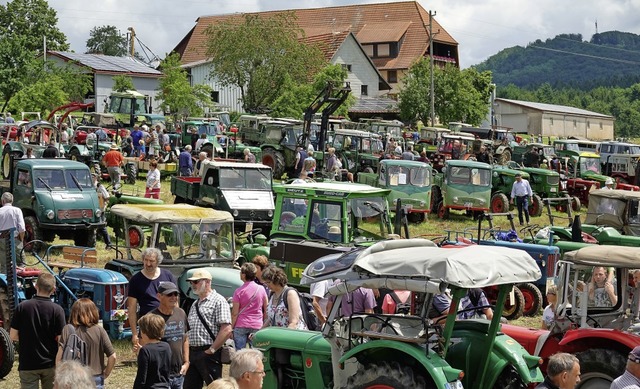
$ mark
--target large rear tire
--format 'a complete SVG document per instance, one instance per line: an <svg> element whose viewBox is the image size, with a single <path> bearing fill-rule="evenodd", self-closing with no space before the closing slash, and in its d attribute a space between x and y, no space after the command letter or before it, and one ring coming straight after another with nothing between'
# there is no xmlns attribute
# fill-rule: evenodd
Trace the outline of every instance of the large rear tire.
<svg viewBox="0 0 640 389"><path fill-rule="evenodd" d="M529 213L531 217L538 217L542 215L544 205L542 199L539 195L535 194L533 196L533 200L529 206Z"/></svg>
<svg viewBox="0 0 640 389"><path fill-rule="evenodd" d="M491 213L504 213L509 211L509 201L506 195L502 193L495 193L491 199Z"/></svg>
<svg viewBox="0 0 640 389"><path fill-rule="evenodd" d="M128 163L126 166L126 173L127 177L126 182L129 184L135 184L137 179L138 173L138 168L136 164L134 163Z"/></svg>
<svg viewBox="0 0 640 389"><path fill-rule="evenodd" d="M12 158L14 159L22 157L22 152L13 151L12 152L8 146L3 150L2 159L2 174L4 179L9 179L12 171L13 167L11 162Z"/></svg>
<svg viewBox="0 0 640 389"><path fill-rule="evenodd" d="M397 362L379 362L365 365L354 375L350 377L347 383L343 388L356 389L397 389L426 388L426 384L424 378L415 374L411 368L405 365L403 366Z"/></svg>
<svg viewBox="0 0 640 389"><path fill-rule="evenodd" d="M12 342L10 338L9 334L4 328L0 328L0 379L1 379L8 375L12 368L15 360L15 350Z"/></svg>
<svg viewBox="0 0 640 389"><path fill-rule="evenodd" d="M609 349L591 349L575 354L580 361L581 381L576 387L578 389L587 389L608 388L613 380L624 373L626 366L626 356L615 350Z"/></svg>
<svg viewBox="0 0 640 389"><path fill-rule="evenodd" d="M43 241L44 237L39 225L37 218L34 216L28 216L24 218L25 222L25 231L24 242L29 242L35 240L39 241ZM25 251L30 252L34 249L39 250L39 243L33 243L38 247L32 247L32 245L25 245Z"/></svg>
<svg viewBox="0 0 640 389"><path fill-rule="evenodd" d="M285 163L283 154L279 151L272 148L267 148L262 151L262 163L272 168L274 178L280 178L283 174L285 170Z"/></svg>
<svg viewBox="0 0 640 389"><path fill-rule="evenodd" d="M75 236L74 241L75 246L89 247L95 247L96 243L96 230L97 229L93 228L86 231Z"/></svg>
<svg viewBox="0 0 640 389"><path fill-rule="evenodd" d="M450 216L450 211L448 207L447 209L444 205L443 201L438 202L437 211L438 209L437 214L439 218L444 220L448 220Z"/></svg>
<svg viewBox="0 0 640 389"><path fill-rule="evenodd" d="M543 304L543 297L541 292L534 284L530 283L523 283L517 285L524 297L524 307L523 312L524 316L530 317L537 315L542 308Z"/></svg>
<svg viewBox="0 0 640 389"><path fill-rule="evenodd" d="M509 298L506 299L504 306L503 316L508 320L515 320L522 317L524 309L525 302L524 301L524 297L521 290L518 287L514 286L514 296L515 294L514 304L510 304Z"/></svg>
<svg viewBox="0 0 640 389"><path fill-rule="evenodd" d="M493 389L525 389L528 387L524 382L522 378L518 373L516 369L511 365L509 365L502 371L500 375L497 379L495 385L494 383Z"/></svg>

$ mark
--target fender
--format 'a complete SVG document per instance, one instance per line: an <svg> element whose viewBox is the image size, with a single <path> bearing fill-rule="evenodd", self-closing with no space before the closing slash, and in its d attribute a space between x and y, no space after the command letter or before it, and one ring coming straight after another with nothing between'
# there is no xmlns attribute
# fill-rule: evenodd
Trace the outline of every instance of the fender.
<svg viewBox="0 0 640 389"><path fill-rule="evenodd" d="M72 150L77 149L80 155L83 156L88 156L91 154L90 153L86 145L82 144L76 144L71 147L67 153L68 155L71 151Z"/></svg>
<svg viewBox="0 0 640 389"><path fill-rule="evenodd" d="M598 339L602 341L606 341L609 345L613 342L617 343L626 347L630 350L640 344L640 336L614 329L598 328L585 328L577 330L570 330L566 332L559 344L561 346L565 346L572 345L585 339L591 341L594 339Z"/></svg>
<svg viewBox="0 0 640 389"><path fill-rule="evenodd" d="M24 145L20 142L14 141L10 141L5 144L4 149L5 150L9 150L12 152L24 152Z"/></svg>
<svg viewBox="0 0 640 389"><path fill-rule="evenodd" d="M360 360L360 356L380 349L383 350L383 358L389 355L394 355L394 359L399 361L410 358L418 362L424 369L427 374L433 378L436 384L450 382L457 379L462 371L451 367L446 361L442 359L433 351L429 349L429 356L425 359L424 348L417 346L395 341L383 340L372 340L353 348L343 355L339 361L342 365L347 360L354 357ZM376 360L376 358L370 358L364 355L364 359L371 359Z"/></svg>

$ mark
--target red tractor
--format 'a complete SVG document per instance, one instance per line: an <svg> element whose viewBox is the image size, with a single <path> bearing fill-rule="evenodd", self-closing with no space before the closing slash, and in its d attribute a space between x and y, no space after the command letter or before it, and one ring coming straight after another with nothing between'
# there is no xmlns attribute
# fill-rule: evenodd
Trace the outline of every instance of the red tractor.
<svg viewBox="0 0 640 389"><path fill-rule="evenodd" d="M576 355L580 361L581 371L581 381L577 389L607 388L613 380L624 372L628 354L640 341L635 323L638 317L638 301L640 294L631 277L628 270L638 268L637 259L640 254L640 248L599 245L595 245L566 253L559 264L556 279L558 285L556 306L552 311L554 319L548 330L542 329L531 329L509 325L502 325L502 331L516 340L531 354L542 357L545 362L542 367L544 372L548 357L558 352L568 352ZM606 283L611 285L608 295Z"/></svg>

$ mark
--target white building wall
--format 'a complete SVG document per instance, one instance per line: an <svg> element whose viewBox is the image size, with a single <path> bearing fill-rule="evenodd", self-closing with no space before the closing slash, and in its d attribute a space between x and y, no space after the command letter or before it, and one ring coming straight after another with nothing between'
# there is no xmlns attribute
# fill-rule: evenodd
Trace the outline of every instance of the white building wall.
<svg viewBox="0 0 640 389"><path fill-rule="evenodd" d="M218 105L230 111L243 112L241 94L240 88L233 86L222 86L218 81L210 79L210 74L213 68L211 64L207 63L198 65L191 68L191 85L208 85L215 91L219 92L219 98Z"/></svg>
<svg viewBox="0 0 640 389"><path fill-rule="evenodd" d="M351 70L348 74L347 80L350 84L352 90L351 94L359 99L361 96L361 85L367 85L368 93L368 97L378 97L388 91L379 91L379 77L375 68L354 39L350 34L337 51L331 61L332 64L340 64L351 65Z"/></svg>

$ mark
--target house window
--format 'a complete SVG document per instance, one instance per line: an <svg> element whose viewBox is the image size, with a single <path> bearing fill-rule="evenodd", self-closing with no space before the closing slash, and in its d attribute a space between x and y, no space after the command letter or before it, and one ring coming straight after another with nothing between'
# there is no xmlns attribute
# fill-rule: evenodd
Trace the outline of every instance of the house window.
<svg viewBox="0 0 640 389"><path fill-rule="evenodd" d="M397 71L395 70L389 70L387 73L387 81L390 83L397 83Z"/></svg>
<svg viewBox="0 0 640 389"><path fill-rule="evenodd" d="M368 86L366 85L361 85L361 96L368 96Z"/></svg>
<svg viewBox="0 0 640 389"><path fill-rule="evenodd" d="M387 43L383 44L378 44L377 46L377 50L376 57L389 57L390 55L390 45Z"/></svg>
<svg viewBox="0 0 640 389"><path fill-rule="evenodd" d="M370 44L368 44L362 46L367 56L372 57L374 57L374 46Z"/></svg>
<svg viewBox="0 0 640 389"><path fill-rule="evenodd" d="M219 91L212 91L211 94L211 98L213 102L218 103L220 102L219 97Z"/></svg>
<svg viewBox="0 0 640 389"><path fill-rule="evenodd" d="M350 64L344 64L340 65L348 72L351 72L352 69L352 65Z"/></svg>
<svg viewBox="0 0 640 389"><path fill-rule="evenodd" d="M550 121L550 125L553 126L553 119L551 116Z"/></svg>

